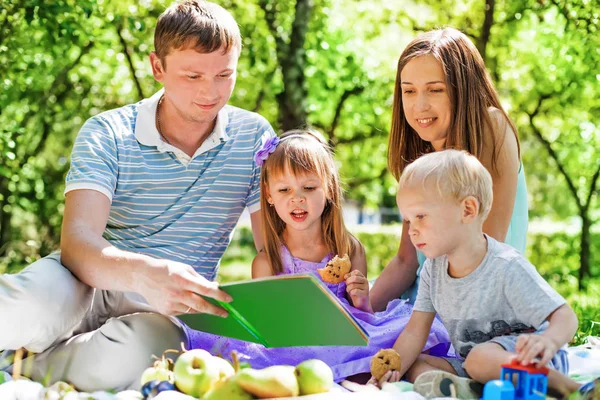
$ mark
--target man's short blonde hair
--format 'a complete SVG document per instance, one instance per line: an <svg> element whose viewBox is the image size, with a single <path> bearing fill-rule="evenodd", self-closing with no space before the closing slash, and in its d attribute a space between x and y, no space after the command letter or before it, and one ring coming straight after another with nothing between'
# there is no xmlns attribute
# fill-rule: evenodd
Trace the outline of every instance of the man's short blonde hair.
<svg viewBox="0 0 600 400"><path fill-rule="evenodd" d="M154 44L156 53L163 63L167 55L173 50L183 50L191 48L202 53L210 53L221 49L224 55L233 49L240 51L242 45L239 27L231 14L219 5L203 0L186 0L173 4L164 11L158 18L154 36Z"/></svg>
<svg viewBox="0 0 600 400"><path fill-rule="evenodd" d="M479 201L479 214L484 221L487 217L492 206L493 196L491 175L476 157L465 151L450 149L429 153L420 157L406 167L402 173L399 182L399 190L410 186L419 185L425 190L431 190L432 187L437 189L438 194L442 197L449 197L459 202L472 195Z"/></svg>

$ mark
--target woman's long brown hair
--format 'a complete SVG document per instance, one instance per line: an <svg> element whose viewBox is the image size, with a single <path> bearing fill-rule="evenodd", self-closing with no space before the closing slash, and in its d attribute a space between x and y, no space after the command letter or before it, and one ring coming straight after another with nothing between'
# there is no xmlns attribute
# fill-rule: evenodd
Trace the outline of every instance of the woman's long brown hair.
<svg viewBox="0 0 600 400"><path fill-rule="evenodd" d="M290 130L281 135L281 140L274 152L270 154L262 167L260 183L261 197L261 215L263 224L265 251L273 274L277 275L283 272L283 266L281 258L280 249L283 242L282 236L285 228L285 224L278 215L275 208L268 203L266 194L268 190L269 179L283 174L286 170L296 176L314 172L322 180L327 198L326 203L321 219L322 230L325 243L330 252L341 256L345 254L352 255L356 246L352 236L345 227L341 208L343 195L339 177L333 156L330 149L320 134L316 132L305 130Z"/></svg>
<svg viewBox="0 0 600 400"><path fill-rule="evenodd" d="M481 56L474 44L461 32L451 27L424 33L415 38L405 49L399 57L394 95L392 123L388 147L388 168L397 181L405 167L421 155L433 151L433 147L429 142L422 140L413 128L409 125L403 110L401 82L401 72L409 61L421 56L430 55L436 58L440 64L444 73L453 117L446 138L445 147L468 151L480 160L484 146L484 135L486 128L493 132L494 125L490 116L490 107L498 109L512 129L518 141L517 130L500 103L492 81ZM499 147L495 140L491 143L492 155L491 166L495 171Z"/></svg>

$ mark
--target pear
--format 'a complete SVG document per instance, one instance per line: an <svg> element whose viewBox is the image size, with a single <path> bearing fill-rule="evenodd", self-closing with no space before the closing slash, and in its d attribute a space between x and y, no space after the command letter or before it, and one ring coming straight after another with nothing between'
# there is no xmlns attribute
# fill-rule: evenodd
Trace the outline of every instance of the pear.
<svg viewBox="0 0 600 400"><path fill-rule="evenodd" d="M219 373L219 379L220 381L224 381L228 378L234 375L235 373L234 367L226 360L220 357L214 355L213 360L218 367Z"/></svg>
<svg viewBox="0 0 600 400"><path fill-rule="evenodd" d="M318 394L319 393L328 392L331 388L333 384L333 373L330 367L324 362L318 359L310 359L301 363L296 367L295 372L299 387L300 395Z"/></svg>
<svg viewBox="0 0 600 400"><path fill-rule="evenodd" d="M231 377L220 383L214 388L205 394L202 400L221 400L225 399L230 400L251 400L255 398L252 395L241 388L237 382L238 377L239 376L235 375Z"/></svg>
<svg viewBox="0 0 600 400"><path fill-rule="evenodd" d="M237 382L239 386L249 393L260 398L294 397L299 394L298 382L294 373L295 368L291 366L277 365L258 370L247 368L240 370L237 374Z"/></svg>

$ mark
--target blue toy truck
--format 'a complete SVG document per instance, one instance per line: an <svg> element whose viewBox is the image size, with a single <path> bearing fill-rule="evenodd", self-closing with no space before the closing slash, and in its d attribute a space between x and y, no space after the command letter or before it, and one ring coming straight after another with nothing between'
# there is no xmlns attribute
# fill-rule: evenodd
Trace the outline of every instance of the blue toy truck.
<svg viewBox="0 0 600 400"><path fill-rule="evenodd" d="M482 400L545 400L547 391L547 382L548 368L536 368L522 365L514 361L509 364L503 364L501 372L500 380L494 380L485 384Z"/></svg>

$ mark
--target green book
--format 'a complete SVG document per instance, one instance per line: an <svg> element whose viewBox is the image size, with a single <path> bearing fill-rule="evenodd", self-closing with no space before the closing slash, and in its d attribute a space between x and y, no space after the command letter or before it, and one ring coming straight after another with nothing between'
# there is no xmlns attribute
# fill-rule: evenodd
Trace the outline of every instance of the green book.
<svg viewBox="0 0 600 400"><path fill-rule="evenodd" d="M366 346L368 342L368 334L324 284L313 275L283 275L221 285L220 289L229 294L234 299L229 304L205 297L207 301L220 306L229 312L228 317L223 318L207 314L185 314L177 317L193 329L218 335L261 344L268 348L300 346Z"/></svg>

